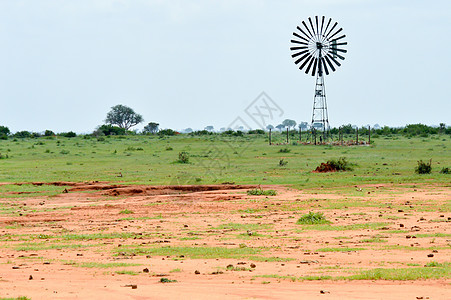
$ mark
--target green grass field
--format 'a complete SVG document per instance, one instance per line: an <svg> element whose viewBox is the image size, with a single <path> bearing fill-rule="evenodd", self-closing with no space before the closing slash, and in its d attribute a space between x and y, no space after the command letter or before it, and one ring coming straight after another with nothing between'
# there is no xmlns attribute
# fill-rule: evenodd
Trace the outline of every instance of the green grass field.
<svg viewBox="0 0 451 300"><path fill-rule="evenodd" d="M88 181L92 180L138 184L214 184L228 182L240 184L288 184L298 188L338 187L344 186L377 183L427 183L449 183L450 176L439 172L444 167L451 167L451 138L446 135L435 135L425 138L408 138L401 136L375 138L372 146L335 146L291 145L269 146L265 135L237 137L225 137L217 135L195 137L183 135L170 137L146 136L117 136L98 139L90 136L70 138L61 137L0 140L0 172L0 182L67 181ZM355 165L353 171L323 174L311 173L320 163L343 156ZM420 175L413 173L419 159L424 161L432 159L432 174ZM181 151L189 153L189 163L177 162ZM278 164L282 158L287 165ZM38 187L30 192L39 192ZM281 148L290 150L280 152Z"/></svg>

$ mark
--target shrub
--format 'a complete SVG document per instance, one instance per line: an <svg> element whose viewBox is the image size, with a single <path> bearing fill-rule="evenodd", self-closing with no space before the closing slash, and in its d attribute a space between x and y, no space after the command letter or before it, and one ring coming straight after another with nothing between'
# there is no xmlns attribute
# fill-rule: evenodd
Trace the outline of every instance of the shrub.
<svg viewBox="0 0 451 300"><path fill-rule="evenodd" d="M70 132L63 132L58 135L69 138L76 137L76 133L72 131L68 131Z"/></svg>
<svg viewBox="0 0 451 300"><path fill-rule="evenodd" d="M8 136L10 133L10 131L8 127L4 126L0 126L0 135L3 135Z"/></svg>
<svg viewBox="0 0 451 300"><path fill-rule="evenodd" d="M279 165L280 167L284 166L288 164L288 161L283 160L285 159L280 159L279 161Z"/></svg>
<svg viewBox="0 0 451 300"><path fill-rule="evenodd" d="M247 191L247 194L250 195L262 195L273 196L277 195L277 192L274 190L264 190L257 188L259 189L252 189Z"/></svg>
<svg viewBox="0 0 451 300"><path fill-rule="evenodd" d="M165 277L162 277L160 280L161 283L170 283L177 282L177 280L172 280Z"/></svg>
<svg viewBox="0 0 451 300"><path fill-rule="evenodd" d="M345 171L352 170L351 163L349 163L345 157L341 157L337 160L333 159L329 160L325 163L323 163L314 170L317 172L326 172Z"/></svg>
<svg viewBox="0 0 451 300"><path fill-rule="evenodd" d="M181 151L183 152L179 152L178 156L179 156L178 162L181 163L189 163L189 153L185 151Z"/></svg>
<svg viewBox="0 0 451 300"><path fill-rule="evenodd" d="M125 135L126 131L124 128L120 128L120 127L107 124L99 127L98 126L97 132L101 132L102 133L106 136L113 135Z"/></svg>
<svg viewBox="0 0 451 300"><path fill-rule="evenodd" d="M316 212L318 213L310 212L309 213L304 215L300 217L296 223L297 224L304 224L308 225L321 224L330 224L331 222L327 220L323 214L324 213Z"/></svg>
<svg viewBox="0 0 451 300"><path fill-rule="evenodd" d="M20 132L16 132L14 135L15 138L29 138L31 137L31 133L28 131L18 131Z"/></svg>
<svg viewBox="0 0 451 300"><path fill-rule="evenodd" d="M420 174L430 174L432 170L432 165L431 167L432 160L431 158L429 162L424 162L421 160L420 160L417 162L418 164L416 168L415 166L415 173Z"/></svg>
<svg viewBox="0 0 451 300"><path fill-rule="evenodd" d="M283 149L279 149L279 153L287 153L291 152L291 149L285 148L281 148Z"/></svg>
<svg viewBox="0 0 451 300"><path fill-rule="evenodd" d="M44 135L44 136L49 137L49 136L53 136L56 134L52 131L50 130L45 130Z"/></svg>
<svg viewBox="0 0 451 300"><path fill-rule="evenodd" d="M446 167L445 167L441 169L440 173L443 174L451 174L451 172L450 168Z"/></svg>
<svg viewBox="0 0 451 300"><path fill-rule="evenodd" d="M179 134L179 133L171 129L163 129L158 132L158 135L163 136L173 136L177 134Z"/></svg>

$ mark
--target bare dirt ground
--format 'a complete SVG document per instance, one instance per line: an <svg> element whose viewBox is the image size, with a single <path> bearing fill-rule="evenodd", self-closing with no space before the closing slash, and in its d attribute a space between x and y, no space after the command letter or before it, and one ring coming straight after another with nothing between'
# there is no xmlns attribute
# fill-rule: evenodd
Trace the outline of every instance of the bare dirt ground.
<svg viewBox="0 0 451 300"><path fill-rule="evenodd" d="M451 256L451 235L449 205L451 189L439 186L389 185L358 186L337 190L324 189L321 193L311 193L280 186L261 186L278 191L276 196L250 196L245 192L257 186L222 185L200 186L129 186L95 182L88 183L52 182L52 186L61 186L61 194L46 196L33 193L24 198L2 198L0 202L3 212L0 216L0 297L25 296L36 299L296 299L451 299L450 275L415 280L398 274L396 280L360 280L350 277L374 269L392 269L433 273L435 264L448 264ZM295 224L299 217L310 211L322 212L333 224L317 226ZM33 183L38 186L47 184Z"/></svg>

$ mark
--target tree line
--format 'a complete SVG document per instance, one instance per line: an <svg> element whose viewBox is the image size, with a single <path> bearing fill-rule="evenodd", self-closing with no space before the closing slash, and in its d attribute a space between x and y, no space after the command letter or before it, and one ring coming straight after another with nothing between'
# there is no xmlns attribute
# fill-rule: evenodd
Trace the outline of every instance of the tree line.
<svg viewBox="0 0 451 300"><path fill-rule="evenodd" d="M217 134L238 136L242 136L246 134L266 134L265 130L261 129L249 130L245 130L245 128L238 128L234 130L230 128L222 128L217 132L214 131L214 127L210 125L201 130L195 131L188 127L181 132L171 129L160 129L158 122L149 122L140 133L129 130L133 127L145 121L141 115L135 112L132 108L120 104L112 107L107 114L104 124L99 126L93 131L92 135L97 136L121 135L132 134L155 135L155 134L167 136L182 134L195 135L210 135ZM438 127L423 125L425 124L410 124L403 127L391 127L387 126L381 127L376 124L373 127L365 126L359 128L350 124L335 127L330 129L330 133L335 135L340 133L345 134L354 134L357 130L361 134L367 134L370 129L372 134L386 136L400 134L407 136L427 136L431 134L444 134L451 135L451 128L444 123L440 123ZM12 134L7 126L0 126L0 139L7 139L8 137L21 138L33 138L43 136L53 136L74 137L78 134L72 131L55 134L51 129L41 133L26 131L19 131ZM266 126L267 131L277 129L281 132L286 129L292 133L296 132L297 130L306 131L310 130L307 122L300 122L298 125L295 120L285 119L282 123L275 126L271 125Z"/></svg>

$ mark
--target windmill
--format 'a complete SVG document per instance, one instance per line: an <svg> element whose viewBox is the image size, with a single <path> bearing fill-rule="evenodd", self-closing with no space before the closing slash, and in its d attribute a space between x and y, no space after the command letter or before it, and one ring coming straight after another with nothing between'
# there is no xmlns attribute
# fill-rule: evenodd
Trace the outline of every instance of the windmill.
<svg viewBox="0 0 451 300"><path fill-rule="evenodd" d="M343 29L337 27L338 23L333 23L330 17L326 25L324 15L319 22L319 16L315 16L315 23L309 16L308 21L310 28L304 20L301 26L297 26L297 31L293 32L294 37L291 41L291 46L292 56L295 60L295 64L298 65L300 70L306 69L304 73L316 76L316 80L311 128L315 130L321 130L325 141L326 134L329 130L329 125L324 80L324 74L329 75L329 68L333 73L341 64L338 59L342 60L346 59L340 54L348 52L340 47L348 44L341 39L347 37L344 34L340 35Z"/></svg>

